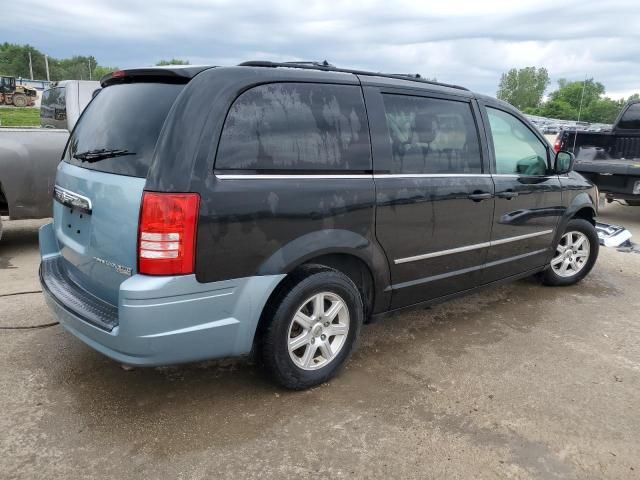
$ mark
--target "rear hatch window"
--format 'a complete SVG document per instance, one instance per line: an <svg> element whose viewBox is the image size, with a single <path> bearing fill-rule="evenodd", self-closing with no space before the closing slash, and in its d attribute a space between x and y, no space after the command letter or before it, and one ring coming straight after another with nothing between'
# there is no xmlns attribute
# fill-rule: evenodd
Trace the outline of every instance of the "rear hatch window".
<svg viewBox="0 0 640 480"><path fill-rule="evenodd" d="M42 95L41 104L41 113L40 111L41 125L44 127L64 129L67 129L66 116L66 90L64 86L62 87L55 87L44 91Z"/></svg>
<svg viewBox="0 0 640 480"><path fill-rule="evenodd" d="M71 136L63 160L76 166L108 173L145 178L148 172L153 153L160 131L170 109L184 85L180 84L150 83L127 83L107 87L101 90L94 100L87 107Z"/></svg>

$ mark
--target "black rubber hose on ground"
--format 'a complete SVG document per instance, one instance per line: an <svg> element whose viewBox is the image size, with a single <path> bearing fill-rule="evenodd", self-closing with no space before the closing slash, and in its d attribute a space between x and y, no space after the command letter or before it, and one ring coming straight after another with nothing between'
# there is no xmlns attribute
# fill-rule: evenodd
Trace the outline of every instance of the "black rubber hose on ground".
<svg viewBox="0 0 640 480"><path fill-rule="evenodd" d="M20 330L39 329L54 326L60 323L56 321L57 322L52 322L44 324L25 326L0 326L0 330ZM0 298L5 297L21 295L41 293L41 290L36 290L34 291L17 292L6 294L0 294Z"/></svg>

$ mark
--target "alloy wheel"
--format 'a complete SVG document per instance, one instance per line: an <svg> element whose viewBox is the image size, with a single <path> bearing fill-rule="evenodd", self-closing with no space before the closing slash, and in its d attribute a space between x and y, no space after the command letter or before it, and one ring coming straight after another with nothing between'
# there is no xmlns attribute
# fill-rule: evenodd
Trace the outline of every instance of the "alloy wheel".
<svg viewBox="0 0 640 480"><path fill-rule="evenodd" d="M346 342L349 331L349 311L346 303L339 295L329 292L321 292L310 297L299 307L290 324L287 337L289 355L293 362L300 368L304 370L316 370L325 366L339 354Z"/></svg>
<svg viewBox="0 0 640 480"><path fill-rule="evenodd" d="M556 274L561 277L572 277L581 271L588 262L590 251L590 245L589 240L586 235L578 231L571 231L564 234L556 248L556 252L551 262L551 267Z"/></svg>

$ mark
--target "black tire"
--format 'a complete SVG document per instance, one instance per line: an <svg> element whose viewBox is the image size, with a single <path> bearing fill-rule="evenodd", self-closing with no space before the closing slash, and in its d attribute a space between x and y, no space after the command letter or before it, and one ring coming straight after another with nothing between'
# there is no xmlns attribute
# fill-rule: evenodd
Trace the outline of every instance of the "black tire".
<svg viewBox="0 0 640 480"><path fill-rule="evenodd" d="M582 280L592 269L597 259L599 251L599 239L595 228L589 221L582 219L573 219L568 222L565 230L564 235L570 232L578 232L584 234L589 244L589 255L583 267L573 275L569 276L561 276L550 266L543 272L541 277L544 284L550 286L567 286L575 284ZM557 249L554 255L554 259L558 253Z"/></svg>
<svg viewBox="0 0 640 480"><path fill-rule="evenodd" d="M640 200L625 200L628 205L631 206L640 206Z"/></svg>
<svg viewBox="0 0 640 480"><path fill-rule="evenodd" d="M338 271L317 265L308 265L290 275L277 290L263 313L257 348L258 358L264 368L277 383L287 388L297 390L308 388L325 382L334 376L344 364L354 349L359 335L364 316L362 299L356 286L349 277ZM327 292L339 296L345 303L349 318L349 327L342 345L335 355L326 365L313 370L305 370L295 363L290 355L288 345L293 318L306 300L322 292Z"/></svg>
<svg viewBox="0 0 640 480"><path fill-rule="evenodd" d="M26 107L28 103L27 97L25 95L21 94L14 94L13 97L12 102L13 100L13 105L17 107Z"/></svg>
<svg viewBox="0 0 640 480"><path fill-rule="evenodd" d="M0 240L2 239L3 229L2 219L0 216Z"/></svg>

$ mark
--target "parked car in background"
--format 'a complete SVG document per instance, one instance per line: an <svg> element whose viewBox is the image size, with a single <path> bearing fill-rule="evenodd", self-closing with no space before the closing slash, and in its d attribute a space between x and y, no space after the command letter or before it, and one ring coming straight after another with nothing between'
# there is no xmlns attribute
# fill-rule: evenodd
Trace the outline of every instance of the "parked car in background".
<svg viewBox="0 0 640 480"><path fill-rule="evenodd" d="M46 300L64 327L90 346L125 365L154 366L252 353L279 384L300 390L330 379L351 354L363 323L400 310L442 301L487 286L539 273L547 285L573 285L589 273L598 256L598 239L594 226L598 198L594 186L572 170L572 154L554 151L541 134L511 105L458 87L405 76L339 69L325 64L248 62L240 66L129 69L102 78L103 89L87 109L71 137L56 176L53 222L40 228L41 280Z"/></svg>
<svg viewBox="0 0 640 480"><path fill-rule="evenodd" d="M575 170L579 172L597 185L601 192L605 193L608 199L616 199L625 200L629 205L640 206L640 101L635 101L627 104L622 110L610 131L590 132L570 130L563 130L556 140L554 147L556 151L565 150L573 152L576 157Z"/></svg>
<svg viewBox="0 0 640 480"><path fill-rule="evenodd" d="M9 216L10 219L21 219L50 217L52 213L52 196L56 170L69 135L83 110L91 99L94 91L100 88L99 82L83 81L64 81L43 92L40 114L42 128L0 128L0 215ZM0 239L2 235L2 221L0 217Z"/></svg>

